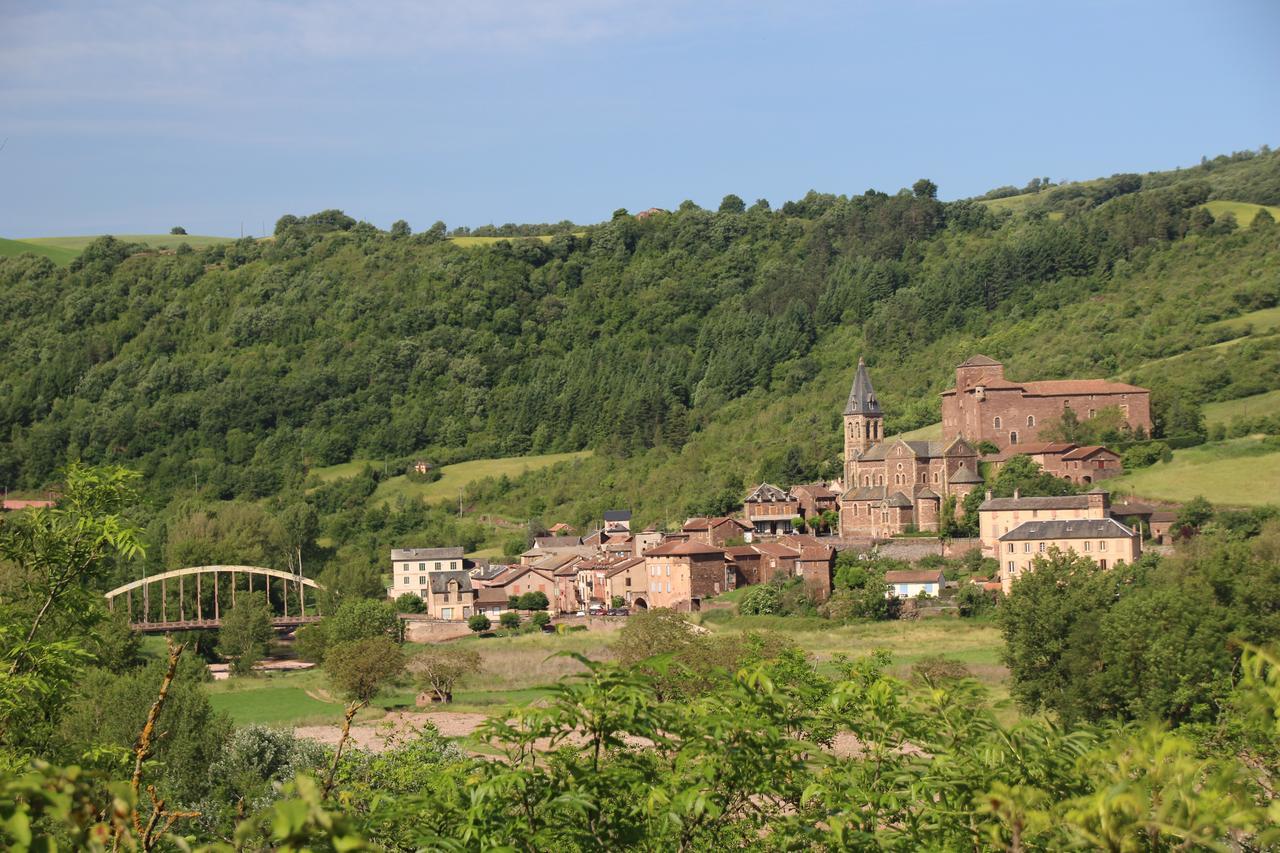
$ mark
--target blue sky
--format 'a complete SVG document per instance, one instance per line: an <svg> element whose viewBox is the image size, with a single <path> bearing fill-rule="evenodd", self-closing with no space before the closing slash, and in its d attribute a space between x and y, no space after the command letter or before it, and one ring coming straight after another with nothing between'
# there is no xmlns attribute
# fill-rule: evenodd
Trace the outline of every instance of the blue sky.
<svg viewBox="0 0 1280 853"><path fill-rule="evenodd" d="M827 192L893 191L927 175L952 199L1041 175L1060 180L1194 164L1202 156L1280 143L1280 8L1274 0L1227 2L969 2L926 0L773 3L562 0L350 3L229 0L222 2L2 2L0 13L0 235L12 237L99 233L152 233L180 224L195 234L259 234L281 215L337 207L384 228L401 217L414 226L606 219L615 208L673 207L686 198L713 207L727 193L779 203L814 189Z"/></svg>

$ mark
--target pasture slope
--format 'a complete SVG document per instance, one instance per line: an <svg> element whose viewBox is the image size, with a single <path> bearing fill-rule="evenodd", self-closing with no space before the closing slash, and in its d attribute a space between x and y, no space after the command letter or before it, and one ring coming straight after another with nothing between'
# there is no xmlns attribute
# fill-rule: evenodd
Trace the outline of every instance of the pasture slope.
<svg viewBox="0 0 1280 853"><path fill-rule="evenodd" d="M1163 501L1184 502L1201 495L1215 505L1254 506L1277 502L1280 491L1280 450L1269 448L1260 437L1245 437L1175 451L1171 462L1153 465L1106 481L1104 485L1114 496L1125 495Z"/></svg>
<svg viewBox="0 0 1280 853"><path fill-rule="evenodd" d="M28 253L47 258L61 266L66 265L78 255L79 251L53 246L48 246L30 242L0 238L0 257L13 257Z"/></svg>

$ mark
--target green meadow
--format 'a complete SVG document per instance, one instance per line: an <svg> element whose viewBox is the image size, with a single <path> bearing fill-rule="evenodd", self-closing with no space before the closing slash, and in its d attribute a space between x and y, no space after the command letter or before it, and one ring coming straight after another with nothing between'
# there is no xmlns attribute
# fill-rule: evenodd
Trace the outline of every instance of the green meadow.
<svg viewBox="0 0 1280 853"><path fill-rule="evenodd" d="M201 235L135 234L118 234L113 236L120 241L132 243L141 243L157 249L172 249L184 243L194 248L201 248L219 243L233 242L235 238ZM77 254L92 242L105 235L87 235L81 236L25 238L21 242L41 246L69 250Z"/></svg>
<svg viewBox="0 0 1280 853"><path fill-rule="evenodd" d="M1200 495L1217 505L1259 505L1280 502L1280 450L1270 448L1258 437L1246 437L1175 451L1172 461L1155 465L1106 481L1106 486L1115 494L1128 494L1149 499L1183 502Z"/></svg>
<svg viewBox="0 0 1280 853"><path fill-rule="evenodd" d="M1229 212L1233 214L1241 227L1248 227L1261 209L1266 208L1276 220L1280 222L1280 206L1266 206L1252 203L1218 200L1208 202L1203 206L1208 209L1216 219Z"/></svg>
<svg viewBox="0 0 1280 853"><path fill-rule="evenodd" d="M590 457L591 451L576 452L475 460L441 467L441 479L428 483L411 481L407 476L401 475L382 481L371 499L376 503L391 503L401 497L431 501L446 499L456 499L460 491L473 481L489 477L500 477L504 475L514 478L524 473L560 463Z"/></svg>
<svg viewBox="0 0 1280 853"><path fill-rule="evenodd" d="M1221 402L1210 403L1203 406L1206 423L1210 425L1221 423L1226 424L1237 418L1254 418L1272 415L1280 411L1280 389L1247 397Z"/></svg>
<svg viewBox="0 0 1280 853"><path fill-rule="evenodd" d="M79 251L55 246L44 245L29 241L22 241L0 238L0 257L10 257L28 253L48 258L58 265L66 265L78 255Z"/></svg>

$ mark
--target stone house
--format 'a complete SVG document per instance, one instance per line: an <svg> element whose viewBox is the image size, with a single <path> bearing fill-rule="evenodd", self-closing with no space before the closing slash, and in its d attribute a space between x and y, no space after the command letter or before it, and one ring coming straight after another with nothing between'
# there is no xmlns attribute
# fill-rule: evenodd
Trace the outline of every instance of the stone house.
<svg viewBox="0 0 1280 853"><path fill-rule="evenodd" d="M486 607L491 607L501 601L504 610L508 598L521 596L529 592L538 591L546 595L549 602L549 610L553 616L558 614L556 584L553 570L527 565L515 565L489 580L482 597Z"/></svg>
<svg viewBox="0 0 1280 853"><path fill-rule="evenodd" d="M778 487L767 483L761 483L750 492L744 500L743 517L752 528L754 534L762 536L774 536L793 532L793 525L796 519L800 517L798 501Z"/></svg>
<svg viewBox="0 0 1280 853"><path fill-rule="evenodd" d="M745 541L753 531L753 526L740 519L728 517L695 517L687 520L680 531L687 535L688 540L724 547L732 540Z"/></svg>
<svg viewBox="0 0 1280 853"><path fill-rule="evenodd" d="M645 553L645 588L638 593L633 593L632 604L640 609L667 608L688 612L700 610L702 600L721 593L732 587L733 573L727 570L726 550L716 546L692 541L663 543Z"/></svg>
<svg viewBox="0 0 1280 853"><path fill-rule="evenodd" d="M424 601L428 599L432 575L441 572L465 572L464 548L460 547L424 548L391 549L392 584L388 589L388 597L395 598L408 592L419 595Z"/></svg>
<svg viewBox="0 0 1280 853"><path fill-rule="evenodd" d="M1016 579L1035 569L1035 560L1050 556L1053 551L1072 552L1087 557L1104 570L1121 562L1131 563L1137 560L1141 552L1139 536L1131 529L1111 517L1025 521L999 537L998 544L1002 590L1008 596Z"/></svg>
<svg viewBox="0 0 1280 853"><path fill-rule="evenodd" d="M779 577L791 577L796 575L796 563L800 555L800 549L780 542L755 543L751 547L761 555L758 570L759 583L768 583Z"/></svg>
<svg viewBox="0 0 1280 853"><path fill-rule="evenodd" d="M979 535L983 557L1000 558L998 539L1024 522L1035 521L1089 519L1107 519L1110 514L1109 494L1100 488L1083 495L1021 497L1017 492L1011 498L992 498L989 491L987 498L979 507Z"/></svg>
<svg viewBox="0 0 1280 853"><path fill-rule="evenodd" d="M609 601L615 596L620 596L631 606L635 597L643 597L648 587L645 571L645 557L632 557L612 564L605 574L606 590Z"/></svg>
<svg viewBox="0 0 1280 853"><path fill-rule="evenodd" d="M831 595L835 557L835 549L825 544L808 544L799 546L799 554L795 563L795 571L803 580L809 596L817 603L825 602Z"/></svg>
<svg viewBox="0 0 1280 853"><path fill-rule="evenodd" d="M1041 441L1041 430L1059 421L1065 409L1072 409L1079 421L1087 420L1106 408L1116 408L1133 431L1149 435L1152 428L1149 390L1135 385L1099 379L1057 380L1017 382L1006 379L1003 364L986 356L974 355L956 368L956 386L942 393L943 441L962 436L974 444L988 441L1003 449Z"/></svg>
<svg viewBox="0 0 1280 853"><path fill-rule="evenodd" d="M800 517L808 519L828 511L839 511L839 495L822 483L804 484L793 486L790 491L790 495L798 501Z"/></svg>
<svg viewBox="0 0 1280 853"><path fill-rule="evenodd" d="M432 618L448 621L466 621L473 613L475 592L470 575L465 570L432 572L428 574L429 581L426 593L423 597L426 608L426 615Z"/></svg>
<svg viewBox="0 0 1280 853"><path fill-rule="evenodd" d="M738 545L725 548L729 570L733 572L735 588L761 582L761 570L762 554L753 545Z"/></svg>
<svg viewBox="0 0 1280 853"><path fill-rule="evenodd" d="M996 473L1010 459L1018 455L1025 455L1040 465L1046 472L1079 485L1089 484L1122 474L1123 468L1120 455L1102 446L1080 446L1066 442L1020 444L1003 450L997 454L984 457L982 461L991 466L992 473Z"/></svg>

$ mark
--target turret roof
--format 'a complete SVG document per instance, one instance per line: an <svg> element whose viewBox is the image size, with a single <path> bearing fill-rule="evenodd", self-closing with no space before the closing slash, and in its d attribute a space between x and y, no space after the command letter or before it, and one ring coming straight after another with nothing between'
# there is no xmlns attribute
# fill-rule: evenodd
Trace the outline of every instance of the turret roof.
<svg viewBox="0 0 1280 853"><path fill-rule="evenodd" d="M871 383L864 360L860 358L852 387L844 414L849 415L863 414L880 415L881 411L879 403Z"/></svg>

